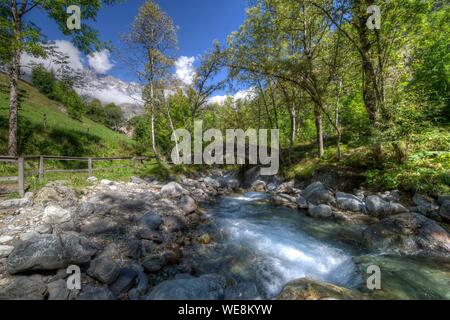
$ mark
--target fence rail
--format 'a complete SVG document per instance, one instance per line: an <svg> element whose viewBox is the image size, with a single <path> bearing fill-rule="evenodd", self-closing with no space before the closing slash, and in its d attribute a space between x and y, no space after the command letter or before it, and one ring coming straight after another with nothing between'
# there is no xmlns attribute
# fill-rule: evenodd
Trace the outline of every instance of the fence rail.
<svg viewBox="0 0 450 320"><path fill-rule="evenodd" d="M156 156L144 157L139 156L131 157L81 157L51 156L42 155L38 156L24 156L20 157L0 156L0 162L11 163L15 163L17 166L17 176L4 177L0 177L0 182L17 182L17 189L21 197L24 196L25 190L25 177L38 175L39 180L43 180L46 173L67 172L87 172L89 176L93 176L93 171L130 168L132 168L135 175L138 169L139 163L147 160L158 159ZM45 169L45 160L64 161L76 161L87 162L87 169ZM94 168L94 162L111 161L124 161L126 160L132 161L131 162L130 166L115 166ZM27 161L31 161L33 160L39 160L38 165L38 170L33 170L29 173L26 173L25 166Z"/></svg>

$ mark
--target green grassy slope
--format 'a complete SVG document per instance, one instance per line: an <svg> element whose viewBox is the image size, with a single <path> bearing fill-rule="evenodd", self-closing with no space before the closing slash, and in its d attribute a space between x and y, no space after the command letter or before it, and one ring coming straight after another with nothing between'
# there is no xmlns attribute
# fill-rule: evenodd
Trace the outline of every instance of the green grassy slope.
<svg viewBox="0 0 450 320"><path fill-rule="evenodd" d="M65 113L65 107L57 102L50 100L36 89L27 83L21 81L20 86L19 137L19 150L22 155L35 155L39 154L52 155L81 156L124 156L133 154L133 141L124 135L111 130L103 125L84 118L80 122L71 118ZM9 87L6 75L0 73L0 155L7 154L8 110ZM46 115L47 124L44 129L44 115Z"/></svg>

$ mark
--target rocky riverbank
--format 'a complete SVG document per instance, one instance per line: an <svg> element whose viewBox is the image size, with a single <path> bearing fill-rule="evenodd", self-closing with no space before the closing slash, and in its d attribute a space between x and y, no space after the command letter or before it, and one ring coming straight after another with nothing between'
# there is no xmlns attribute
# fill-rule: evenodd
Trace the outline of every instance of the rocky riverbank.
<svg viewBox="0 0 450 320"><path fill-rule="evenodd" d="M182 178L177 182L159 182L152 179L133 178L127 183L89 178L91 186L79 194L63 181L51 182L35 194L28 194L22 199L0 202L0 299L129 299L133 300L154 299L220 299L253 298L258 296L255 286L250 283L235 284L222 275L199 273L189 259L183 259L188 248L195 246L207 246L214 240L209 234L201 232L199 226L209 224L209 219L202 208L222 196L241 191L239 182L234 175L218 171L196 179ZM322 183L316 182L302 189L294 181L282 183L276 178L264 181L261 177L249 175L242 185L248 189L269 194L273 205L298 209L299 213L320 220L334 220L343 223L365 222L367 226L362 234L364 245L372 252L414 256L421 255L450 258L450 237L447 224L450 216L450 197L445 196L435 199L417 194L406 204L399 191L371 194L359 189L352 194L329 189ZM315 299L366 298L361 294L351 290L305 278L287 284L278 299ZM77 265L81 270L81 290L68 290L66 283L68 266Z"/></svg>

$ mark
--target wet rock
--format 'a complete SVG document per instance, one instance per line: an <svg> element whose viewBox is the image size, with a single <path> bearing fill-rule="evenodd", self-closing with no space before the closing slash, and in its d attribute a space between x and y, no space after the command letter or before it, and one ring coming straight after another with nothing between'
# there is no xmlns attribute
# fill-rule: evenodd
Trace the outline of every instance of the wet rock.
<svg viewBox="0 0 450 320"><path fill-rule="evenodd" d="M368 212L375 215L383 217L408 212L408 210L402 205L398 203L392 202L388 202L384 200L379 196L375 195L367 197L365 202Z"/></svg>
<svg viewBox="0 0 450 320"><path fill-rule="evenodd" d="M308 210L308 215L309 215L314 218L328 218L332 217L333 214L332 209L330 206L323 204L316 206L311 205Z"/></svg>
<svg viewBox="0 0 450 320"><path fill-rule="evenodd" d="M156 213L150 212L148 212L143 216L141 220L142 224L146 226L148 229L153 230L159 230L160 227L163 223L163 221L160 215Z"/></svg>
<svg viewBox="0 0 450 320"><path fill-rule="evenodd" d="M415 205L416 205L419 212L427 216L431 214L431 213L439 210L439 207L436 201L430 197L423 195L418 194L416 193L413 198L413 201Z"/></svg>
<svg viewBox="0 0 450 320"><path fill-rule="evenodd" d="M39 276L26 277L26 276L14 277L11 282L7 285L3 287L0 287L0 300L42 300L45 298L47 291L47 287Z"/></svg>
<svg viewBox="0 0 450 320"><path fill-rule="evenodd" d="M304 196L299 195L296 200L296 202L298 206L299 209L308 209L309 207L307 200L303 197Z"/></svg>
<svg viewBox="0 0 450 320"><path fill-rule="evenodd" d="M335 203L335 199L333 193L326 188L321 182L315 182L311 184L306 188L306 189L302 191L302 196L309 202L315 205L326 204L330 205Z"/></svg>
<svg viewBox="0 0 450 320"><path fill-rule="evenodd" d="M52 270L61 269L73 264L81 264L89 262L92 256L95 254L96 250L91 247L87 239L81 237L74 233L67 233L59 236L55 235L40 235L33 238L16 246L7 259L6 264L6 269L10 274L14 274L27 271L38 270Z"/></svg>
<svg viewBox="0 0 450 320"><path fill-rule="evenodd" d="M89 268L87 272L89 276L90 276L105 284L110 284L114 282L117 278L119 276L120 268L117 263L113 260L107 257L102 257L92 260Z"/></svg>
<svg viewBox="0 0 450 320"><path fill-rule="evenodd" d="M355 212L364 212L366 211L365 204L362 200L355 196L354 195L341 192L337 192L336 195L336 199L337 207L343 210Z"/></svg>
<svg viewBox="0 0 450 320"><path fill-rule="evenodd" d="M50 204L54 204L64 208L70 207L76 205L78 201L75 191L67 185L67 182L61 181L54 181L50 182L38 192L34 200L34 203L43 207L44 207Z"/></svg>
<svg viewBox="0 0 450 320"><path fill-rule="evenodd" d="M292 180L291 181L283 183L276 188L275 192L278 193L291 194L295 193L295 187L294 189L295 182L296 181Z"/></svg>
<svg viewBox="0 0 450 320"><path fill-rule="evenodd" d="M271 198L271 202L275 205L286 206L294 208L296 208L298 207L297 200L295 197L290 196L286 194L278 194L280 195L275 195Z"/></svg>
<svg viewBox="0 0 450 320"><path fill-rule="evenodd" d="M149 300L217 300L222 299L224 295L225 279L221 276L213 274L205 275L198 278L178 279L164 281L152 289L146 299Z"/></svg>
<svg viewBox="0 0 450 320"><path fill-rule="evenodd" d="M13 246L5 245L0 245L0 258L4 258L8 257L13 250L14 248Z"/></svg>
<svg viewBox="0 0 450 320"><path fill-rule="evenodd" d="M175 182L170 182L162 187L160 193L162 196L170 198L177 198L185 194L188 194L188 191L185 189L179 184Z"/></svg>
<svg viewBox="0 0 450 320"><path fill-rule="evenodd" d="M363 298L362 294L356 291L341 287L328 283L315 280L308 278L300 278L302 279L295 280L286 284L280 294L276 298L276 300L358 300Z"/></svg>
<svg viewBox="0 0 450 320"><path fill-rule="evenodd" d="M225 177L220 177L216 180L219 182L220 187L225 188L229 188L234 191L238 189L240 186L239 180L231 176L223 176Z"/></svg>
<svg viewBox="0 0 450 320"><path fill-rule="evenodd" d="M180 200L179 205L185 214L189 214L194 212L196 211L198 207L197 204L194 199L187 195L184 195Z"/></svg>
<svg viewBox="0 0 450 320"><path fill-rule="evenodd" d="M112 292L109 289L101 287L97 287L90 285L86 285L88 286L83 287L83 291L81 295L77 298L80 300L116 300L116 298Z"/></svg>
<svg viewBox="0 0 450 320"><path fill-rule="evenodd" d="M186 229L186 224L180 217L174 216L166 216L168 217L164 217L163 222L164 220L164 227L166 231L170 233L175 232L182 231Z"/></svg>
<svg viewBox="0 0 450 320"><path fill-rule="evenodd" d="M226 287L224 294L224 299L227 300L255 300L260 298L260 295L257 288L255 284L251 282L244 282L238 284Z"/></svg>
<svg viewBox="0 0 450 320"><path fill-rule="evenodd" d="M29 192L27 192L24 196L23 198L6 200L1 202L0 203L0 210L14 208L16 209L28 206L33 204L33 193Z"/></svg>
<svg viewBox="0 0 450 320"><path fill-rule="evenodd" d="M109 288L114 295L119 298L123 298L126 293L132 288L134 287L136 283L136 279L138 275L136 271L134 269L130 268L124 268L122 269L121 269L117 279L109 286Z"/></svg>
<svg viewBox="0 0 450 320"><path fill-rule="evenodd" d="M382 220L378 223L368 228L363 232L363 236L366 243L371 249L383 252L411 255L421 254L432 255L446 255L450 254L450 234L438 224L422 215L414 213L405 213L386 218Z"/></svg>
<svg viewBox="0 0 450 320"><path fill-rule="evenodd" d="M267 190L267 186L266 182L260 180L256 180L256 181L252 183L251 190L257 192L266 192Z"/></svg>

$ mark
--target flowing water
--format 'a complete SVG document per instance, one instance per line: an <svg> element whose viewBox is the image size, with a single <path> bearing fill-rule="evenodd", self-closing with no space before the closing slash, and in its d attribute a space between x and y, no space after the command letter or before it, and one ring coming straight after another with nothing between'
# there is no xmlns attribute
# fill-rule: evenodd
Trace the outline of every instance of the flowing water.
<svg viewBox="0 0 450 320"><path fill-rule="evenodd" d="M278 294L287 282L303 277L308 277L367 292L365 279L367 267L374 264L380 266L382 273L382 290L373 294L374 298L433 299L450 299L450 259L439 259L426 257L412 258L370 254L361 244L361 233L367 225L360 223L339 223L313 219L305 216L302 212L292 209L269 205L266 193L247 193L243 195L223 198L218 204L208 208L208 215L211 223L204 227L204 231L212 235L215 241L213 245L194 247L190 255L201 273L220 273L238 282L254 283L258 289L261 298L272 298Z"/></svg>

